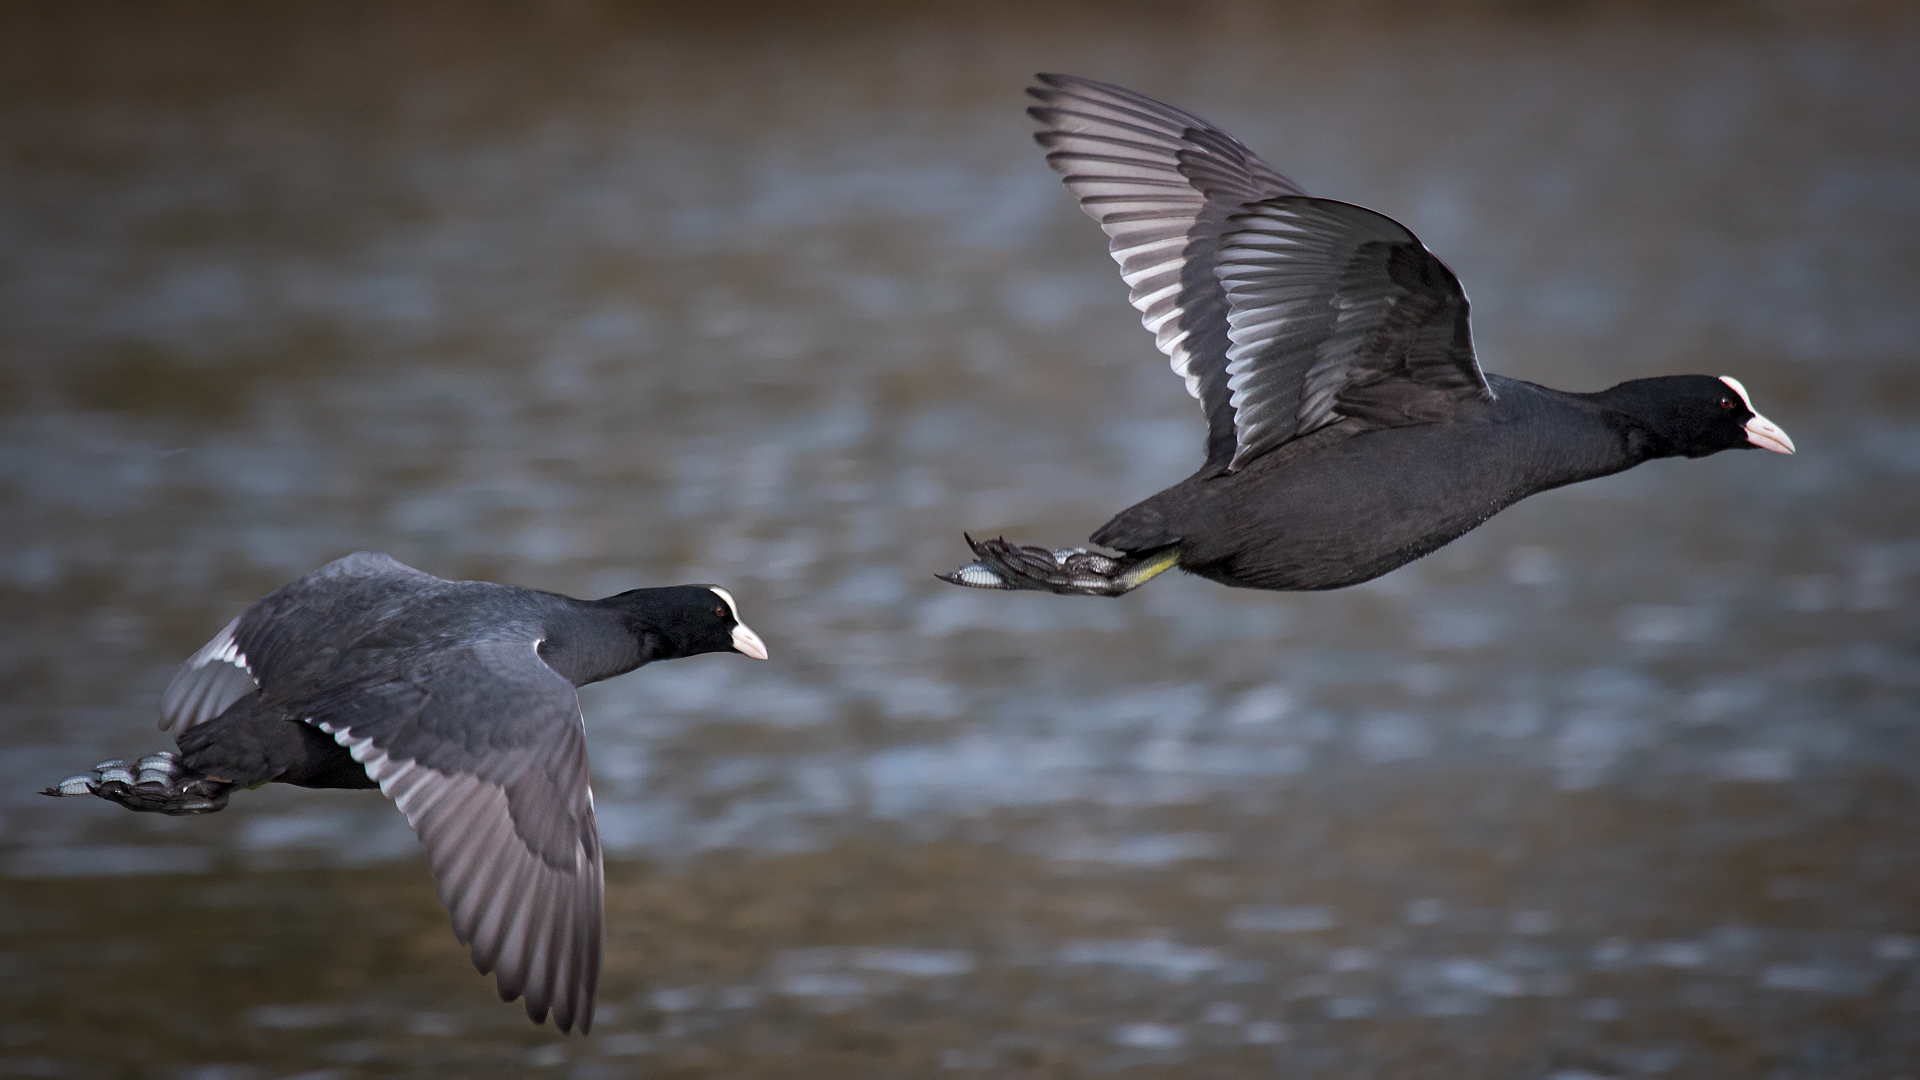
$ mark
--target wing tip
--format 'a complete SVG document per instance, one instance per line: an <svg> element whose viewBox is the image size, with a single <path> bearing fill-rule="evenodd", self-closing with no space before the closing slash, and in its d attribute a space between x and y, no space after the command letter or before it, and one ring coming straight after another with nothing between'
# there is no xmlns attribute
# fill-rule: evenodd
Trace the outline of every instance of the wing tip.
<svg viewBox="0 0 1920 1080"><path fill-rule="evenodd" d="M578 1034L584 1037L591 1033L594 1018L595 1002L590 991L577 1005L571 1000L564 999L555 1001L551 1007L551 1019L556 1030L563 1035ZM549 1016L547 1008L541 1008L539 1016L534 1016L534 1009L529 1005L528 1014L535 1024L546 1022Z"/></svg>

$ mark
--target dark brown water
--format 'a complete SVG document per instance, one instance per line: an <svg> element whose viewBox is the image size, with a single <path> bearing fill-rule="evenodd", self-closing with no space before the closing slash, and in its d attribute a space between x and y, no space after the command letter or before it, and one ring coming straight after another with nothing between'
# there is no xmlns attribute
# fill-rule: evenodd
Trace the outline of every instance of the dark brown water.
<svg viewBox="0 0 1920 1080"><path fill-rule="evenodd" d="M386 1075L742 1076L1920 1077L1920 399L1920 25L1896 8L1527 10L1311 17L1261 5L952 8L933 16L857 4L783 16L731 5L700 16L593 3L521 8L13 6L0 29L0 1075L233 1079ZM1102 244L1029 143L1019 90L1036 68L1117 80L1213 117L1313 191L1370 205L1409 223L1468 283L1486 368L1577 390L1670 370L1737 374L1802 450L1656 464L1528 501L1421 564L1340 594L1268 596L1167 577L1122 602L961 592L930 577L962 561L961 529L1066 544L1198 461L1200 416L1140 329ZM159 749L154 703L171 667L259 593L351 549L379 548L431 571L594 595L690 579L728 584L776 662L707 657L655 668L585 694L609 873L610 953L595 1036L562 1041L495 1000L452 940L404 821L375 794L261 790L210 819L165 819L32 792L98 759Z"/></svg>

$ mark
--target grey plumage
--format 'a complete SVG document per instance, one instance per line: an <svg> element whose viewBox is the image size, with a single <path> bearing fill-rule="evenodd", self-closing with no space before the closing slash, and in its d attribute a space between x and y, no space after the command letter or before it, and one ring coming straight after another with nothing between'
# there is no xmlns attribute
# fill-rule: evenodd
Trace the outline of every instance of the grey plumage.
<svg viewBox="0 0 1920 1080"><path fill-rule="evenodd" d="M1130 300L1173 369L1201 403L1209 424L1208 467L1226 467L1235 453L1234 422L1225 366L1227 294L1212 269L1229 217L1242 206L1267 198L1305 193L1229 135L1196 116L1123 88L1068 76L1041 75L1042 86L1028 90L1041 104L1028 111L1045 126L1035 139L1047 150L1046 160L1109 238L1110 251L1130 289Z"/></svg>
<svg viewBox="0 0 1920 1080"><path fill-rule="evenodd" d="M1085 212L1101 224L1144 324L1202 406L1210 427L1205 475L1237 470L1267 450L1344 418L1370 419L1378 426L1430 421L1459 399L1493 397L1472 353L1466 296L1450 271L1403 226L1365 208L1308 196L1231 136L1196 116L1122 88L1062 75L1044 75L1030 94L1045 104L1028 110L1045 127L1035 137Z"/></svg>
<svg viewBox="0 0 1920 1080"><path fill-rule="evenodd" d="M502 999L521 997L536 1023L551 1015L560 1030L590 1030L604 942L603 858L593 810L584 728L576 687L624 673L651 661L731 649L764 659L765 645L739 621L731 595L713 585L637 590L595 602L491 583L442 580L378 553L360 552L327 564L256 602L186 661L162 695L161 728L174 732L184 754L136 777L120 761L65 782L48 794L95 794L134 809L180 814L218 811L230 790L272 781L315 787L379 787L420 836L441 902L479 971L496 973Z"/></svg>
<svg viewBox="0 0 1920 1080"><path fill-rule="evenodd" d="M162 693L159 728L176 734L219 715L239 699L257 688L257 682L233 637L241 618L237 617L182 665Z"/></svg>

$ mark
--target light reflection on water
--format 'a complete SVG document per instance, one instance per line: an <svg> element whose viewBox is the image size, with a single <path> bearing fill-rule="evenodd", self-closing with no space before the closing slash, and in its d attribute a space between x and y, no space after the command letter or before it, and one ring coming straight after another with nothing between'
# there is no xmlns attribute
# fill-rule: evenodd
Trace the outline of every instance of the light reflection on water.
<svg viewBox="0 0 1920 1080"><path fill-rule="evenodd" d="M1876 1075L1920 1057L1913 788L1920 385L1909 373L1920 166L1906 132L1911 23L1607 18L1300 25L1231 4L1186 26L1129 14L1094 33L989 8L961 46L909 18L809 27L635 26L598 7L541 17L438 13L389 22L248 31L236 15L109 30L21 20L73 72L4 96L0 365L0 585L13 630L0 645L0 960L12 1017L0 1026L0 1074L241 1077L437 1070L892 1075L937 1071L1384 1075L1429 1064L1462 1075ZM1037 159L1016 91L1036 67L1119 79L1215 117L1309 187L1403 217L1470 285L1487 368L1577 389L1671 369L1737 373L1804 451L1662 464L1530 500L1423 563L1340 594L1267 596L1167 578L1121 603L958 591L930 578L961 558L960 529L1066 543L1189 468L1201 425L1128 311L1098 238ZM430 570L595 595L676 580L727 583L777 661L684 660L585 693L610 877L610 962L596 1037L561 1044L494 1001L451 940L403 821L371 794L258 791L207 820L160 820L31 794L94 759L156 749L153 704L171 666L250 599L323 560L373 546ZM300 60L330 41L346 56L413 56L369 79Z"/></svg>

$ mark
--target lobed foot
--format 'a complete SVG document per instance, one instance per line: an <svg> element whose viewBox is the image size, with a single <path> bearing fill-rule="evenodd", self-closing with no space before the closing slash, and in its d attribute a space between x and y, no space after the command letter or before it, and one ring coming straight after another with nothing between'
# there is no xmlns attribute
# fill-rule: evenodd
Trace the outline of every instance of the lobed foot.
<svg viewBox="0 0 1920 1080"><path fill-rule="evenodd" d="M232 785L188 772L173 752L163 751L140 758L136 767L130 767L122 758L101 762L90 772L68 777L57 786L44 789L41 794L53 797L92 795L117 803L131 810L179 815L212 813L225 808Z"/></svg>
<svg viewBox="0 0 1920 1080"><path fill-rule="evenodd" d="M967 542L978 560L953 572L936 576L953 584L986 589L1044 591L1062 595L1117 596L1131 590L1164 566L1143 575L1135 572L1151 560L1122 557L1117 558L1078 548L1053 550L1032 546L1016 545L1001 539L975 541L968 535Z"/></svg>

